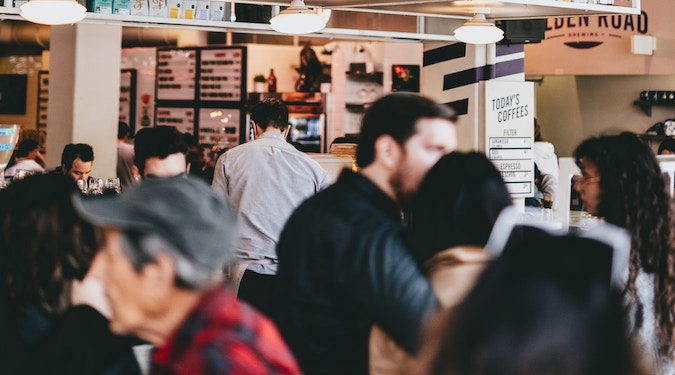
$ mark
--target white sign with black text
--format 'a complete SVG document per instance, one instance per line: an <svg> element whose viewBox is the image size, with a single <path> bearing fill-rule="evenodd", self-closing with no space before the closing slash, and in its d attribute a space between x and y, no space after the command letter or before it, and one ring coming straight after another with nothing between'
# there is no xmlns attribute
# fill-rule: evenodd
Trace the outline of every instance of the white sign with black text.
<svg viewBox="0 0 675 375"><path fill-rule="evenodd" d="M534 127L534 89L533 82L485 81L485 92L486 148L488 156L498 168L512 196L522 198L534 196L534 164L532 158L532 151Z"/></svg>

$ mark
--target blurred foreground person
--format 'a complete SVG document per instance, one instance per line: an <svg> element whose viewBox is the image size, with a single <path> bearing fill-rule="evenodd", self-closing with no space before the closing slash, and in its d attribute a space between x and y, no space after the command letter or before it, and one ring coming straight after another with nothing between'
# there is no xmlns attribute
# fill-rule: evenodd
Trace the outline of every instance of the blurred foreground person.
<svg viewBox="0 0 675 375"><path fill-rule="evenodd" d="M430 375L460 374L465 375L593 375L603 374L624 375L647 374L634 350L629 337L620 291L610 287L612 248L603 243L588 239L569 236L557 237L534 228L522 228L521 234L511 237L502 255L488 266L466 298L456 309L448 310L445 317L431 325L423 352L424 365L409 372Z"/></svg>
<svg viewBox="0 0 675 375"><path fill-rule="evenodd" d="M104 230L105 244L93 263L92 272L101 277L112 309L111 328L116 333L133 333L155 345L149 374L299 374L297 365L272 323L248 305L238 302L234 294L223 283L222 269L233 260L237 238L233 217L226 202L220 198L200 179L177 177L149 179L133 186L121 195L91 198L78 196L74 198L78 211L90 221Z"/></svg>
<svg viewBox="0 0 675 375"><path fill-rule="evenodd" d="M409 245L422 269L427 275L435 292L444 308L454 307L461 302L492 257L484 249L494 225L501 211L512 204L512 200L498 170L483 154L454 152L441 158L425 177L412 206L409 234ZM397 373L403 364L414 366L414 360L395 344L377 325L371 333L370 346L370 374L388 375Z"/></svg>
<svg viewBox="0 0 675 375"><path fill-rule="evenodd" d="M344 170L336 183L303 202L290 218L282 232L277 248L279 267L275 302L276 322L304 371L309 374L368 374L368 342L372 325L377 324L401 346L411 353L416 352L422 324L437 306L436 298L403 240L401 208L409 205L427 171L444 155L454 150L457 142L453 110L415 94L394 93L386 96L375 102L364 116L357 154L360 173Z"/></svg>
<svg viewBox="0 0 675 375"><path fill-rule="evenodd" d="M619 135L590 138L580 144L573 154L583 176L574 184L588 212L629 231L631 236L630 264L624 293L630 316L631 332L653 365L657 374L675 374L675 351L675 252L673 248L673 218L666 183L657 161L650 148L638 139L636 135L626 132Z"/></svg>
<svg viewBox="0 0 675 375"><path fill-rule="evenodd" d="M75 289L87 273L97 247L94 228L78 216L70 201L71 194L79 191L73 179L61 174L34 175L14 182L7 189L0 191L0 373L7 374L73 375L82 374L136 374L140 373L129 342L110 333L107 319L98 311L89 305L76 305Z"/></svg>

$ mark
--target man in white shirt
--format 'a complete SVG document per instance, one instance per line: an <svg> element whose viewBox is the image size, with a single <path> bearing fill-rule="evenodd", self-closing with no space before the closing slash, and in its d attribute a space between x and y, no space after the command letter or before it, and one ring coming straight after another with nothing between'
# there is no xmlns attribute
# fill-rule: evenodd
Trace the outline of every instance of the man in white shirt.
<svg viewBox="0 0 675 375"><path fill-rule="evenodd" d="M217 161L212 185L215 190L224 194L237 216L242 236L237 249L238 265L230 274L236 285L239 281L238 296L269 316L273 286L277 271L276 245L280 234L289 216L301 202L329 185L330 179L326 171L315 161L289 144L286 139L290 127L288 123L288 108L278 99L270 98L253 107L251 118L255 140L238 146L226 152Z"/></svg>
<svg viewBox="0 0 675 375"><path fill-rule="evenodd" d="M15 152L15 163L5 171L5 177L8 178L14 177L17 170L24 170L36 172L44 172L45 170L43 166L39 164L36 160L41 160L44 164L44 158L40 152L39 144L34 140L27 140L20 142Z"/></svg>

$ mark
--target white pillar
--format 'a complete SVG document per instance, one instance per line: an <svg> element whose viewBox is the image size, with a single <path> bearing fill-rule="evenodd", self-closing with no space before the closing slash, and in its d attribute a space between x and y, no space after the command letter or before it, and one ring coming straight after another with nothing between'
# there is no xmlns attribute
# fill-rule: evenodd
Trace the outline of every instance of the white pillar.
<svg viewBox="0 0 675 375"><path fill-rule="evenodd" d="M92 175L98 177L116 177L116 140L119 104L121 47L122 26L75 24L75 25L53 26L51 30L50 52L48 121L46 146L47 150L47 166L51 168L60 165L60 157L64 146L69 143L88 143L94 148L95 159Z"/></svg>

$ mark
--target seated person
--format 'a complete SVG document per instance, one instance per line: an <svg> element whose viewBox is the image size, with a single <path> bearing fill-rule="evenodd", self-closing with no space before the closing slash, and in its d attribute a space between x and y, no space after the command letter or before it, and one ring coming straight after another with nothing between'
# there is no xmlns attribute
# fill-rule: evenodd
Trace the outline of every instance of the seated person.
<svg viewBox="0 0 675 375"><path fill-rule="evenodd" d="M78 190L74 180L61 174L40 174L13 182L8 188L0 191L0 359L3 374L42 375L47 374L90 375L139 374L140 370L128 341L111 333L108 326L108 319L100 312L108 310L101 292L95 298L82 292L85 278L98 247L94 227L82 220L73 207L71 197Z"/></svg>
<svg viewBox="0 0 675 375"><path fill-rule="evenodd" d="M40 148L37 142L34 140L27 139L20 142L14 153L14 164L8 167L5 172L5 178L13 178L17 170L23 170L37 172L44 172L44 157L40 152Z"/></svg>
<svg viewBox="0 0 675 375"><path fill-rule="evenodd" d="M87 181L89 178L93 167L94 155L93 149L90 145L82 143L76 144L69 144L64 147L61 158L61 172L66 175L70 176L74 181L82 180Z"/></svg>

